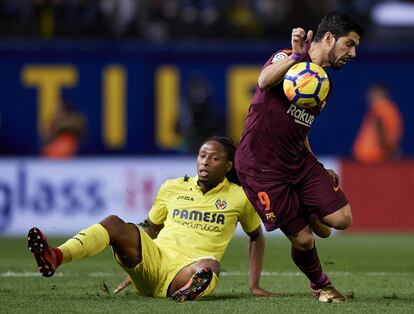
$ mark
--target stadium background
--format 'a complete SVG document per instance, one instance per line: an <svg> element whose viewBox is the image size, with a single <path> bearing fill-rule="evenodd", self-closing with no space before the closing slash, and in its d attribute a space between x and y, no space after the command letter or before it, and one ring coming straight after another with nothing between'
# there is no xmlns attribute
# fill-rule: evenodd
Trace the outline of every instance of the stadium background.
<svg viewBox="0 0 414 314"><path fill-rule="evenodd" d="M194 157L185 145L187 139L178 132L177 123L187 105L189 88L195 78L202 82L209 94L210 121L216 134L228 135L237 141L261 65L277 49L288 46L291 26L301 26L314 29L322 16L332 9L342 9L354 14L367 28L357 58L339 72L328 70L334 82L331 100L311 129L310 140L315 153L325 162L340 173L343 187L353 206L355 221L350 231L379 232L414 231L414 202L412 190L414 178L414 127L411 122L414 115L411 96L414 67L414 14L409 18L392 19L394 7L385 7L396 2L380 1L130 1L0 1L1 32L0 53L0 235L23 235L31 225L40 225L50 234L71 234L113 212L128 220L137 221L144 219L160 183L167 178L195 173ZM363 166L352 161L351 147L366 108L365 90L374 81L386 84L403 115L405 123L401 161L376 166ZM81 144L79 155L70 160L54 161L39 156L41 131L50 120L55 106L62 99L68 99L87 117L88 131ZM401 12L411 13L411 3L407 1Z"/></svg>

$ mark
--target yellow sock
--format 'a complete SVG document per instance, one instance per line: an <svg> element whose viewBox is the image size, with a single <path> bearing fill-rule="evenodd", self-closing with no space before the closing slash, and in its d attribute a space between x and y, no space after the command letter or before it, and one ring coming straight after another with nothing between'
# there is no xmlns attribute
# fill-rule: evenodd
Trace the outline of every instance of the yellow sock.
<svg viewBox="0 0 414 314"><path fill-rule="evenodd" d="M104 249L109 245L109 235L107 231L103 226L99 224L95 224L81 231L76 235L58 247L62 251L63 257L62 264L79 259L84 257L91 256L95 255L100 252Z"/></svg>

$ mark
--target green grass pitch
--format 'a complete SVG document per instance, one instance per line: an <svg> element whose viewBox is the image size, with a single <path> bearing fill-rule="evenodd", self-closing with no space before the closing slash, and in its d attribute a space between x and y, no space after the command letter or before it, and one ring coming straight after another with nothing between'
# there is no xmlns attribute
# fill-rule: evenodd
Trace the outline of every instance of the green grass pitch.
<svg viewBox="0 0 414 314"><path fill-rule="evenodd" d="M44 278L36 273L36 265L26 246L26 240L22 238L0 238L0 313L177 313L384 313L414 313L414 233L404 235L339 235L326 239L317 239L317 245L322 264L338 289L349 297L351 301L343 303L327 304L318 302L310 296L308 282L304 276L300 274L290 258L290 248L287 238L274 236L266 238L266 253L261 284L263 288L284 294L274 298L255 298L249 294L247 286L247 238L241 236L233 239L222 261L222 273L219 287L211 296L194 302L176 303L169 299L157 299L139 296L131 287L119 295L113 295L112 291L125 276L123 272L112 259L111 250L108 249L96 256L62 266L52 278ZM63 239L51 238L50 242L54 245L60 244Z"/></svg>

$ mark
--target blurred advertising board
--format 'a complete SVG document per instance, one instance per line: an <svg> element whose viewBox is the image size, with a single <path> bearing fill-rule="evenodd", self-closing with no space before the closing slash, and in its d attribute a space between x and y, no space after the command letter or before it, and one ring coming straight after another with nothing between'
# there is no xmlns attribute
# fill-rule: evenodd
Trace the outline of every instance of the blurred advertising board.
<svg viewBox="0 0 414 314"><path fill-rule="evenodd" d="M356 232L414 232L414 160L403 160L386 163L379 165L364 165L348 160L341 161L342 184L352 208L353 216L353 223L349 231Z"/></svg>
<svg viewBox="0 0 414 314"><path fill-rule="evenodd" d="M160 186L165 180L186 175L193 177L196 173L196 165L195 158L183 158L160 157L156 158L146 158L80 159L64 161L55 161L40 159L0 159L0 235L24 235L33 225L41 228L48 234L73 234L111 214L117 215L128 222L140 222L145 219ZM338 169L336 159L323 159L324 164L328 168Z"/></svg>
<svg viewBox="0 0 414 314"><path fill-rule="evenodd" d="M145 219L155 197L159 187L166 179L187 175L196 175L195 163L193 158L160 158L130 159L89 159L66 161L51 161L36 159L0 159L0 234L24 235L31 226L38 226L43 229L49 234L70 234L99 221L110 214L115 214L127 221L134 222L140 222Z"/></svg>

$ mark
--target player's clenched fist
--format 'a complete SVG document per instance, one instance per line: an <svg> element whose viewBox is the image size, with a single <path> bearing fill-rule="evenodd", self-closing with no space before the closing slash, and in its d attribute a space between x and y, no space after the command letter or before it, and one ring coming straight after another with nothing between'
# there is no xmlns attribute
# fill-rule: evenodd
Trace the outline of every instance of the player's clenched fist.
<svg viewBox="0 0 414 314"><path fill-rule="evenodd" d="M308 31L305 38L305 30L302 28L294 28L292 31L292 37L291 42L293 53L300 55L303 55L307 53L310 47L310 44L312 40L313 36L313 31L311 30Z"/></svg>

